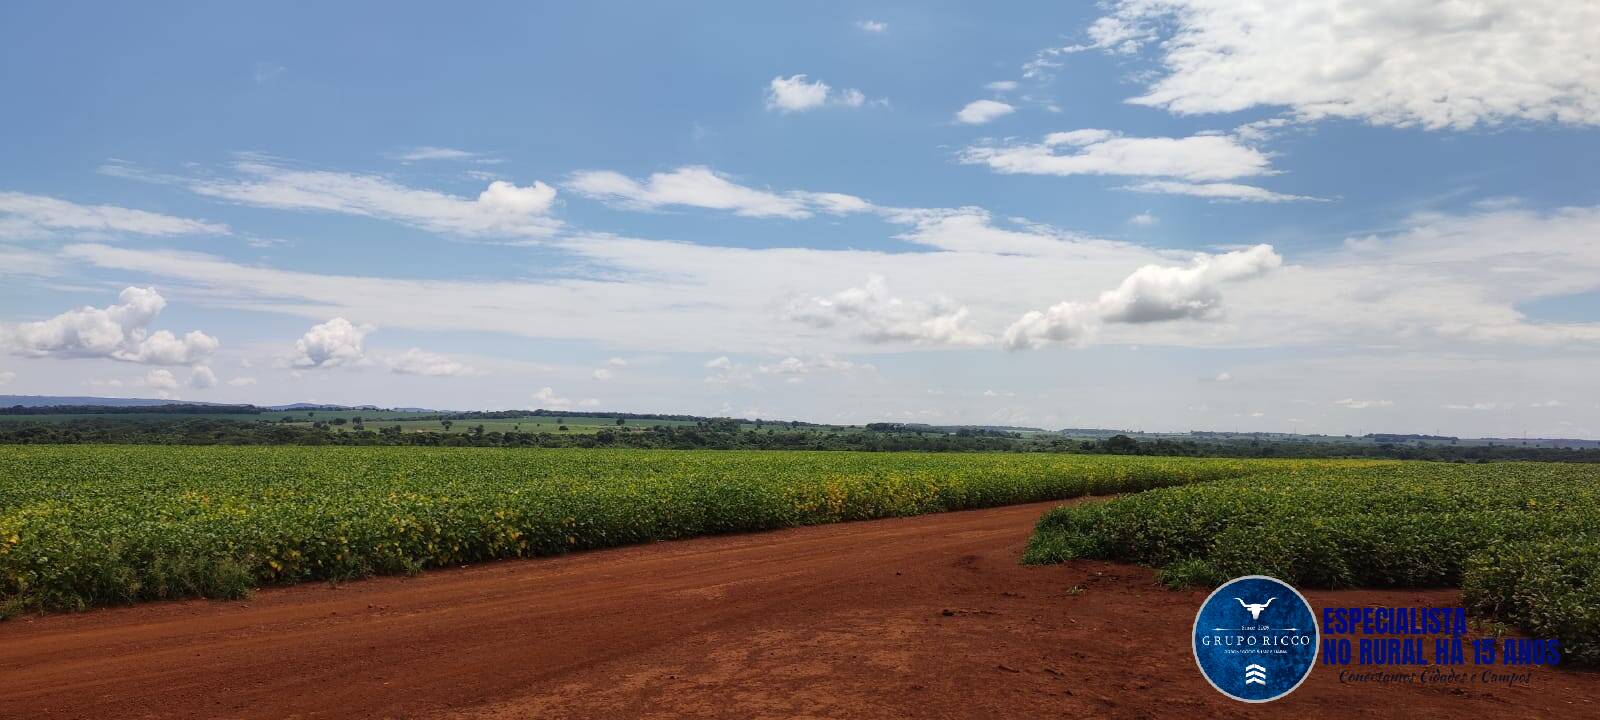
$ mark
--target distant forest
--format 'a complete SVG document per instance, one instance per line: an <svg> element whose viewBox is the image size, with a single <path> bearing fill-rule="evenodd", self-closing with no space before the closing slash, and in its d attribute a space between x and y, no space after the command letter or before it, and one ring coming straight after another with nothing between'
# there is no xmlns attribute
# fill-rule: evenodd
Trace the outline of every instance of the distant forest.
<svg viewBox="0 0 1600 720"><path fill-rule="evenodd" d="M19 420L0 423L0 444L111 444L346 445L712 449L754 449L957 452L1037 452L1202 457L1273 458L1376 458L1471 462L1518 460L1582 462L1600 462L1600 448L1570 449L1491 444L1458 445L1418 441L1351 443L1232 438L1215 440L1135 439L1123 434L1086 440L1053 433L1026 434L979 428L962 428L947 432L924 427L876 424L860 428L841 428L784 422L757 429L745 429L737 420L613 413L583 415L625 419L629 424L588 433L488 431L481 425L457 433L405 432L401 425L374 420L351 428L329 423L297 424L191 417L178 410L159 411L172 417L118 418L102 410L97 416L58 422ZM461 422L502 417L497 413L441 414ZM693 420L693 425L646 425L649 420Z"/></svg>

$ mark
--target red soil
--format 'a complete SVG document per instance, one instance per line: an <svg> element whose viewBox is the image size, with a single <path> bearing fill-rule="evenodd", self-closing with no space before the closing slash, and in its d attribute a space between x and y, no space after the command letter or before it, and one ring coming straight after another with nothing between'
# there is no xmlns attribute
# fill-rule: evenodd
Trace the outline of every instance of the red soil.
<svg viewBox="0 0 1600 720"><path fill-rule="evenodd" d="M1600 717L1600 673L1542 669L1517 687L1341 684L1337 671L1320 666L1299 690L1278 702L1252 707L1223 698L1200 677L1188 648L1188 632L1205 591L1167 592L1144 568L1089 562L1030 568L1016 564L1033 524L1050 503L685 541L359 582L264 590L246 602L175 602L0 622L0 718L317 717L579 718L598 717L858 718L1307 716L1422 717ZM1314 605L1450 606L1460 602L1454 591L1307 592Z"/></svg>

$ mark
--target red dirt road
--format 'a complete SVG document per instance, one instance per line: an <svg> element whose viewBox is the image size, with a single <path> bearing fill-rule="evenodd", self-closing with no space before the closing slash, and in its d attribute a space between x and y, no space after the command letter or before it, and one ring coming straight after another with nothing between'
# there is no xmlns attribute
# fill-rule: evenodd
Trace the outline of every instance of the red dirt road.
<svg viewBox="0 0 1600 720"><path fill-rule="evenodd" d="M1524 686L1440 686L1341 684L1336 671L1319 667L1297 692L1273 704L1250 706L1226 700L1202 680L1188 650L1188 632L1204 592L1166 592L1143 568L1084 562L1048 567L1021 567L1016 562L1034 522L1051 503L686 541L428 573L424 576L266 590L246 602L185 601L0 622L0 718L357 718L586 718L590 717L867 718L1306 716L1425 717L1600 717L1600 673L1538 670ZM1460 600L1452 591L1307 592L1314 605L1454 605Z"/></svg>

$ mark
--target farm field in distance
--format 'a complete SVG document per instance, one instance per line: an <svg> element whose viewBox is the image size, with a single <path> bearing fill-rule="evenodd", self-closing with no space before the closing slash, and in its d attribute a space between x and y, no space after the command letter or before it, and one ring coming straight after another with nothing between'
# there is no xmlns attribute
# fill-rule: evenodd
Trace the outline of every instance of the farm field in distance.
<svg viewBox="0 0 1600 720"><path fill-rule="evenodd" d="M959 454L739 451L281 447L85 445L0 447L0 608L9 613L37 609L74 609L141 600L198 596L235 597L262 585L406 572L496 558L521 557L701 535L925 513L1120 492L1250 474L1279 464L1223 459L1128 458L1035 454Z"/></svg>

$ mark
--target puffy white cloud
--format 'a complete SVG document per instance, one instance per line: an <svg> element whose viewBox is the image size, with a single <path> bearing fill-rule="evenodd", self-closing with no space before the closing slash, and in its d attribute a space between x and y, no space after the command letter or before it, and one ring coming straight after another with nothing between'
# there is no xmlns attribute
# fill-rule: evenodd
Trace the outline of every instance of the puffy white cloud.
<svg viewBox="0 0 1600 720"><path fill-rule="evenodd" d="M143 380L143 385L154 389L166 391L174 390L179 387L179 383L174 375L171 371L164 369L153 369L146 374Z"/></svg>
<svg viewBox="0 0 1600 720"><path fill-rule="evenodd" d="M360 363L365 360L364 338L377 328L367 324L357 325L342 317L336 317L328 321L314 326L295 342L296 353L290 362L297 367L329 368Z"/></svg>
<svg viewBox="0 0 1600 720"><path fill-rule="evenodd" d="M1248 249L1216 255L1199 254L1185 267L1146 265L1133 272L1114 289L1103 292L1093 304L1071 301L1059 303L1043 311L1031 311L1010 326L1002 338L1008 349L1036 348L1051 342L1087 343L1103 323L1141 324L1182 319L1203 319L1213 316L1219 311L1222 299L1220 289L1223 284L1258 277L1280 266L1283 259L1268 245L1259 245Z"/></svg>
<svg viewBox="0 0 1600 720"><path fill-rule="evenodd" d="M63 231L102 233L127 233L155 236L169 236L195 234L225 235L231 232L226 225L107 205L83 205L51 197L14 192L0 192L0 239L30 239L47 236Z"/></svg>
<svg viewBox="0 0 1600 720"><path fill-rule="evenodd" d="M1350 409L1363 409L1389 407L1394 405L1393 401L1381 399L1365 399L1346 398L1334 401L1334 405Z"/></svg>
<svg viewBox="0 0 1600 720"><path fill-rule="evenodd" d="M1159 223L1159 218L1150 213L1146 212L1137 214L1129 218L1128 223L1139 226L1152 226Z"/></svg>
<svg viewBox="0 0 1600 720"><path fill-rule="evenodd" d="M843 214L868 211L873 207L861 198L844 194L797 191L778 193L756 189L735 183L725 175L705 166L685 166L666 173L654 173L642 182L613 171L583 171L574 174L567 184L568 189L583 195L638 209L653 209L670 206L684 206L733 211L737 215L752 217L780 217L796 219L809 217L815 213Z"/></svg>
<svg viewBox="0 0 1600 720"><path fill-rule="evenodd" d="M763 374L786 376L793 382L800 376L824 373L844 373L875 369L871 364L862 364L836 358L830 355L824 354L813 357L788 356L776 362L759 365L757 371Z"/></svg>
<svg viewBox="0 0 1600 720"><path fill-rule="evenodd" d="M217 386L218 380L215 374L208 366L201 365L193 367L189 380L190 387L201 389L205 389Z"/></svg>
<svg viewBox="0 0 1600 720"><path fill-rule="evenodd" d="M1096 304L1099 315L1109 322L1143 323L1189 318L1201 319L1216 313L1221 303L1220 288L1222 284L1258 277L1280 266L1283 260L1270 246L1263 244L1244 250L1215 255L1199 255L1186 267L1147 265L1134 272L1115 289L1102 294Z"/></svg>
<svg viewBox="0 0 1600 720"><path fill-rule="evenodd" d="M1249 185L1221 182L1195 183L1163 180L1142 182L1122 188L1137 192L1186 195L1217 200L1256 202L1314 201L1320 198L1280 193Z"/></svg>
<svg viewBox="0 0 1600 720"><path fill-rule="evenodd" d="M594 379L603 381L611 379L614 377L614 372L607 368L598 368L593 370L592 375Z"/></svg>
<svg viewBox="0 0 1600 720"><path fill-rule="evenodd" d="M857 21L856 26L860 29L867 32L877 34L887 32L889 25L884 22L869 19Z"/></svg>
<svg viewBox="0 0 1600 720"><path fill-rule="evenodd" d="M166 300L152 288L127 287L119 296L120 303L103 308L88 306L62 313L47 320L21 323L4 332L5 343L14 353L36 357L107 357L128 362L164 365L179 365L196 363L211 355L220 345L215 338L197 330L179 337L166 330L149 332L147 328L166 305Z"/></svg>
<svg viewBox="0 0 1600 720"><path fill-rule="evenodd" d="M1459 129L1514 120L1600 125L1600 34L1600 4L1562 0L1427 0L1402 4L1380 0L1286 0L1239 2L1232 0L1122 0L1090 29L1092 44L1058 49L1071 52L1095 47L1129 53L1143 46L1156 47L1162 67L1143 95L1130 101L1184 114L1233 112L1259 106L1287 108L1297 119L1352 118L1374 124Z"/></svg>
<svg viewBox="0 0 1600 720"><path fill-rule="evenodd" d="M987 165L996 172L1007 174L1163 176L1195 181L1224 180L1272 173L1269 156L1226 135L1195 135L1181 138L1159 137L1121 137L1111 131L1098 129L1083 129L1048 134L1041 143L969 147L960 154L963 163Z"/></svg>
<svg viewBox="0 0 1600 720"><path fill-rule="evenodd" d="M960 345L977 345L989 342L989 337L969 326L969 310L940 297L926 302L905 300L891 295L884 275L869 275L864 286L851 288L826 296L815 296L790 303L787 314L789 319L818 328L844 327L861 339L874 343L903 342Z"/></svg>
<svg viewBox="0 0 1600 720"><path fill-rule="evenodd" d="M836 91L822 80L810 81L806 74L797 74L789 77L776 77L771 80L768 87L767 108L784 113L808 111L830 105L840 105L850 107L860 107L866 103L866 97L861 91L854 89Z"/></svg>
<svg viewBox="0 0 1600 720"><path fill-rule="evenodd" d="M969 103L956 113L955 117L956 121L965 124L984 124L1016 111L1013 106L1004 102L986 99L981 99Z"/></svg>
<svg viewBox="0 0 1600 720"><path fill-rule="evenodd" d="M541 181L521 187L502 180L493 181L475 199L404 186L380 176L328 171L290 169L260 158L249 157L233 164L240 177L180 178L150 175L120 164L103 167L102 172L118 176L183 185L202 195L260 207L339 213L394 221L442 234L472 237L545 237L557 231L562 223L546 215L554 205L557 190Z"/></svg>
<svg viewBox="0 0 1600 720"><path fill-rule="evenodd" d="M703 379L706 384L713 385L736 386L748 387L753 385L753 375L743 364L735 362L728 357L724 355L712 359L704 363L703 367L714 372Z"/></svg>
<svg viewBox="0 0 1600 720"><path fill-rule="evenodd" d="M424 351L419 348L411 348L402 353L385 360L392 372L398 374L437 377L459 377L479 374L476 369L462 362L440 354ZM361 339L356 339L358 353Z"/></svg>
<svg viewBox="0 0 1600 720"><path fill-rule="evenodd" d="M547 386L541 388L531 395L536 409L557 410L568 410L578 406L585 407L596 407L600 403L595 398L588 398L577 401L567 398L557 396L552 387Z"/></svg>

